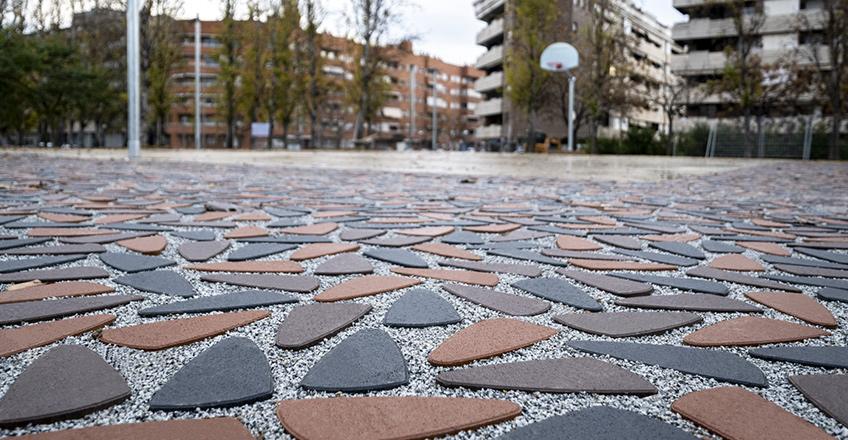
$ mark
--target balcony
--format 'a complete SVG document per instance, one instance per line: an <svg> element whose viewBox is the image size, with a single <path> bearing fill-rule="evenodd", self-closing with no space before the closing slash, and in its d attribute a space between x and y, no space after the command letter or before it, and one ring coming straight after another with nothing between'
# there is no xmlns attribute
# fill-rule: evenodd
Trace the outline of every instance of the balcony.
<svg viewBox="0 0 848 440"><path fill-rule="evenodd" d="M503 17L498 19L494 20L486 27L479 32L476 37L476 45L487 46L487 44L503 35L504 25L504 21Z"/></svg>
<svg viewBox="0 0 848 440"><path fill-rule="evenodd" d="M489 125L487 126L478 127L475 131L475 136L479 139L495 139L501 137L502 127L501 125Z"/></svg>
<svg viewBox="0 0 848 440"><path fill-rule="evenodd" d="M690 75L706 73L713 73L724 68L727 61L725 53L721 52L696 51L680 55L671 55L671 68L674 73L684 75ZM813 63L813 50L818 50L818 58L824 66L829 65L829 55L825 47L821 46L817 47L804 45L800 47L799 55L795 56L794 62L800 65L808 65ZM759 49L754 51L765 64L771 64L790 55L786 50L765 50Z"/></svg>
<svg viewBox="0 0 848 440"><path fill-rule="evenodd" d="M479 102L475 109L474 114L478 116L485 116L494 115L502 113L502 108L503 100L500 98L495 98L485 101Z"/></svg>
<svg viewBox="0 0 848 440"><path fill-rule="evenodd" d="M487 18L491 18L495 13L502 10L507 0L475 0L474 3L475 14L478 19L486 21Z"/></svg>
<svg viewBox="0 0 848 440"><path fill-rule="evenodd" d="M487 91L494 90L503 86L503 72L495 72L491 74L481 78L476 81L474 86L474 90L481 93Z"/></svg>
<svg viewBox="0 0 848 440"><path fill-rule="evenodd" d="M504 53L503 46L494 46L489 50L478 58L475 66L479 69L485 69L494 67L502 64L503 58Z"/></svg>
<svg viewBox="0 0 848 440"><path fill-rule="evenodd" d="M737 35L736 27L732 18L719 19L697 18L684 23L675 24L672 30L672 38L677 41L726 37ZM758 30L760 34L769 34L793 32L801 19L813 29L820 29L824 22L824 12L820 10L802 10L794 14L767 16Z"/></svg>

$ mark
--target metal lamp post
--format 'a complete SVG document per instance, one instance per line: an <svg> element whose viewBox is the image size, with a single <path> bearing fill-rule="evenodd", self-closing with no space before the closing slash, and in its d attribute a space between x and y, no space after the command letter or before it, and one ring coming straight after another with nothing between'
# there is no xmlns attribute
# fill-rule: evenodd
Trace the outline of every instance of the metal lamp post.
<svg viewBox="0 0 848 440"><path fill-rule="evenodd" d="M541 56L540 62L542 69L552 72L561 73L566 73L569 77L569 87L568 110L567 121L568 119L568 151L574 151L574 144L573 140L574 136L573 128L574 112L574 98L576 77L569 71L579 65L579 55L576 49L570 44L561 42L559 43L553 43L544 50Z"/></svg>
<svg viewBox="0 0 848 440"><path fill-rule="evenodd" d="M126 16L127 22L127 76L128 98L128 156L131 161L140 156L140 64L139 43L140 37L138 0L128 0Z"/></svg>

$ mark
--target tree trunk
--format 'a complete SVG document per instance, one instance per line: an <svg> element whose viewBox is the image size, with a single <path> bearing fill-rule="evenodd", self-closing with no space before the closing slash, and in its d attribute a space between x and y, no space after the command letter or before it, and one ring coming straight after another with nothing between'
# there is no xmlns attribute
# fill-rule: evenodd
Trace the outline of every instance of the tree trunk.
<svg viewBox="0 0 848 440"><path fill-rule="evenodd" d="M838 98L834 98L834 109L832 117L832 125L829 144L828 155L828 159L833 160L840 160L840 147L839 142L840 128L843 117L841 109L841 99L837 97Z"/></svg>
<svg viewBox="0 0 848 440"><path fill-rule="evenodd" d="M762 114L758 114L756 118L757 134L757 147L758 145L757 153L757 157L761 158L765 157L765 149L763 137L763 118Z"/></svg>
<svg viewBox="0 0 848 440"><path fill-rule="evenodd" d="M590 150L591 154L597 154L598 152L597 146L598 134L598 120L594 117L590 119L590 130L591 134L590 141Z"/></svg>
<svg viewBox="0 0 848 440"><path fill-rule="evenodd" d="M673 156L677 154L674 147L675 142L674 141L674 135L673 126L674 118L673 114L669 113L667 115L668 121L668 125L667 148L667 154Z"/></svg>
<svg viewBox="0 0 848 440"><path fill-rule="evenodd" d="M745 141L744 152L744 156L749 159L752 155L752 147L753 141L751 135L751 112L749 108L746 108L744 112L743 125Z"/></svg>
<svg viewBox="0 0 848 440"><path fill-rule="evenodd" d="M269 131L266 143L266 147L269 149L273 148L274 130L275 128L274 119L273 117L269 117Z"/></svg>
<svg viewBox="0 0 848 440"><path fill-rule="evenodd" d="M288 143L288 138L290 122L285 122L285 120L282 124L283 134L283 147L287 149L289 144Z"/></svg>

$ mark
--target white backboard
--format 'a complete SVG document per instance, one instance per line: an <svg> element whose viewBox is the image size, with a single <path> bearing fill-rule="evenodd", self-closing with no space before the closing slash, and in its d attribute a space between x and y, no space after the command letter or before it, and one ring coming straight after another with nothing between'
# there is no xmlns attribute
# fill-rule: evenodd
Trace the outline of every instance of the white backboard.
<svg viewBox="0 0 848 440"><path fill-rule="evenodd" d="M540 59L542 69L554 72L565 72L578 66L579 62L579 55L576 49L568 43L559 42L552 44L545 49L542 54Z"/></svg>

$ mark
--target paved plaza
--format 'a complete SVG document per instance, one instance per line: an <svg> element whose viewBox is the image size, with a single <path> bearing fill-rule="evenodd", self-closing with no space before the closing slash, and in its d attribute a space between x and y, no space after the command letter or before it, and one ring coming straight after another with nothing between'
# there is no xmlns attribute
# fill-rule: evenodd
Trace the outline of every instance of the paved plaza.
<svg viewBox="0 0 848 440"><path fill-rule="evenodd" d="M848 165L843 163L432 153L285 153L145 152L145 159L130 164L116 151L0 152L0 436L28 435L31 439L347 439L452 437L462 439L685 439L690 438L781 439L848 438L848 346Z"/></svg>

